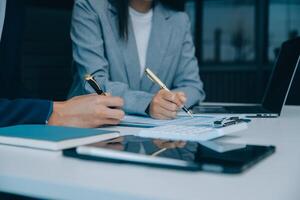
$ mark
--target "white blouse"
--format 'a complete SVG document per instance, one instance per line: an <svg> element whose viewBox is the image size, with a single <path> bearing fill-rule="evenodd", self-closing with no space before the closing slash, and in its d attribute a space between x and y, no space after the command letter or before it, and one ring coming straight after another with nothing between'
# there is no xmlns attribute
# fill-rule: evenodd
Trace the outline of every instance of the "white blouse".
<svg viewBox="0 0 300 200"><path fill-rule="evenodd" d="M140 63L141 73L141 77L143 76L146 65L146 61L148 45L150 37L152 25L153 10L152 9L150 10L146 13L141 13L137 11L130 7L129 11L131 19L133 26L134 33L137 46L138 54Z"/></svg>

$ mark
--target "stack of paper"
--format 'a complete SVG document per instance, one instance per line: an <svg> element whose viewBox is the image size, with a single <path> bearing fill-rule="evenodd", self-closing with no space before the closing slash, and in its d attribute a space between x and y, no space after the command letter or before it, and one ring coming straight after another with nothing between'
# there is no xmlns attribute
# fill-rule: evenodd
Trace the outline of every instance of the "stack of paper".
<svg viewBox="0 0 300 200"><path fill-rule="evenodd" d="M139 116L130 115L126 115L124 119L122 120L120 125L128 126L143 127L152 127L170 125L175 125L196 126L212 126L214 122L222 118L223 117L211 116L196 116L192 118L188 116L179 116L175 119L171 120L161 120L153 119L149 117Z"/></svg>
<svg viewBox="0 0 300 200"><path fill-rule="evenodd" d="M205 126L191 126L173 125L161 126L153 128L144 129L137 133L136 135L142 137L160 139L168 140L191 141L206 141L214 139L221 137L225 135L231 134L235 132L243 130L248 128L247 123L243 122L244 123L241 123L220 128L216 128Z"/></svg>
<svg viewBox="0 0 300 200"><path fill-rule="evenodd" d="M144 129L140 130L136 135L142 137L172 140L197 141L205 141L214 139L235 132L247 129L247 123L243 122L223 127L215 127L213 122L220 120L224 118L224 116L215 116L197 115L192 118L188 116L179 116L175 119L171 120L161 120L153 119L149 117L127 115L121 123L121 125L128 126L139 127Z"/></svg>

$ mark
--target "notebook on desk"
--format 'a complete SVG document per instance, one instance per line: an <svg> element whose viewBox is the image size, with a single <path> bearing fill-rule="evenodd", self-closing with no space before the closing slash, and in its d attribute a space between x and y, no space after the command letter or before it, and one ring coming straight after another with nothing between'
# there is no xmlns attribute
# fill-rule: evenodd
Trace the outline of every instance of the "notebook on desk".
<svg viewBox="0 0 300 200"><path fill-rule="evenodd" d="M15 126L0 128L0 144L19 146L41 149L50 150L56 151L74 147L81 145L84 145L114 138L120 136L119 132L113 131L102 130L96 129L72 128L68 127L62 127L39 125L18 125L20 126Z"/></svg>

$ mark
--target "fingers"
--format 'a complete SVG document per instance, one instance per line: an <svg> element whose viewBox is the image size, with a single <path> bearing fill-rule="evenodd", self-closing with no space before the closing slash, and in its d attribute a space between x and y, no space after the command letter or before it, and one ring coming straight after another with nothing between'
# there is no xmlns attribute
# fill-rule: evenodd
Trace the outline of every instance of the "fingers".
<svg viewBox="0 0 300 200"><path fill-rule="evenodd" d="M187 100L186 95L182 92L178 92L177 94L176 92L176 96L181 102L183 106L185 104Z"/></svg>
<svg viewBox="0 0 300 200"><path fill-rule="evenodd" d="M107 107L103 107L105 108L99 110L98 114L100 118L104 118L108 119L119 120L119 121L123 119L125 115L124 111L123 111L119 109L112 109Z"/></svg>
<svg viewBox="0 0 300 200"><path fill-rule="evenodd" d="M167 120L174 119L174 118L160 114L156 114L152 115L153 118L161 120Z"/></svg>
<svg viewBox="0 0 300 200"><path fill-rule="evenodd" d="M89 128L93 128L98 127L102 125L114 125L119 124L122 119L124 118L125 114L120 108L122 107L124 103L122 99L118 97L105 96L101 96L96 94L90 94L88 95L78 96L64 102L60 103L54 103L53 110L52 114L49 120L49 125L58 125L80 127Z"/></svg>
<svg viewBox="0 0 300 200"><path fill-rule="evenodd" d="M182 103L175 93L170 92L165 90L162 90L159 92L162 98L163 99L167 101L171 102L177 105L177 107L181 107L182 105Z"/></svg>
<svg viewBox="0 0 300 200"><path fill-rule="evenodd" d="M118 125L120 122L120 120L116 119L103 119L105 120L101 120L101 124L106 125Z"/></svg>
<svg viewBox="0 0 300 200"><path fill-rule="evenodd" d="M155 96L152 101L150 105L150 113L151 117L158 119L171 119L176 118L177 112L177 111L183 107L186 101L186 97L184 93L182 92L172 92L164 90L160 90Z"/></svg>
<svg viewBox="0 0 300 200"><path fill-rule="evenodd" d="M159 103L160 107L161 107L166 110L172 112L177 112L178 108L179 107L175 104L170 102L163 99L161 99Z"/></svg>
<svg viewBox="0 0 300 200"><path fill-rule="evenodd" d="M172 119L176 118L177 112L175 111L170 111L161 107L158 105L154 107L153 106L152 113L154 118L165 120L168 119Z"/></svg>
<svg viewBox="0 0 300 200"><path fill-rule="evenodd" d="M103 125L115 125L119 124L122 119L123 119L125 115L124 111L119 108L123 107L124 103L123 99L119 97L113 97L109 95L111 94L105 94L109 96L103 96L97 95L99 96L93 96L93 98L96 98L95 107L95 114L97 115L94 117L98 119L100 124Z"/></svg>
<svg viewBox="0 0 300 200"><path fill-rule="evenodd" d="M178 108L176 109L182 108L184 105L187 99L186 98L185 94L182 92L170 92L165 90L161 90L160 93L160 94L164 100L174 103Z"/></svg>
<svg viewBox="0 0 300 200"><path fill-rule="evenodd" d="M158 108L161 110L159 112L161 116L160 120L161 119L175 119L177 115L177 112L175 111L170 111L162 108Z"/></svg>
<svg viewBox="0 0 300 200"><path fill-rule="evenodd" d="M97 103L101 105L103 105L109 107L115 107L119 108L123 107L124 103L123 99L119 97L105 96L98 96L97 99Z"/></svg>

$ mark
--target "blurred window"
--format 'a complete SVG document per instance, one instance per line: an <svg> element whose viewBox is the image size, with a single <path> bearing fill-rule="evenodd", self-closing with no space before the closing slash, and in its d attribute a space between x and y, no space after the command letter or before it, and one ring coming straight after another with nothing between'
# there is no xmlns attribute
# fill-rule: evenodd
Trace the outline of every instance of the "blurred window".
<svg viewBox="0 0 300 200"><path fill-rule="evenodd" d="M242 63L254 61L255 57L255 0L203 0L203 25L202 48L202 62L207 63Z"/></svg>
<svg viewBox="0 0 300 200"><path fill-rule="evenodd" d="M296 37L300 35L300 0L270 0L269 10L269 49L268 56L270 61L274 61L279 50L281 43L286 40Z"/></svg>

